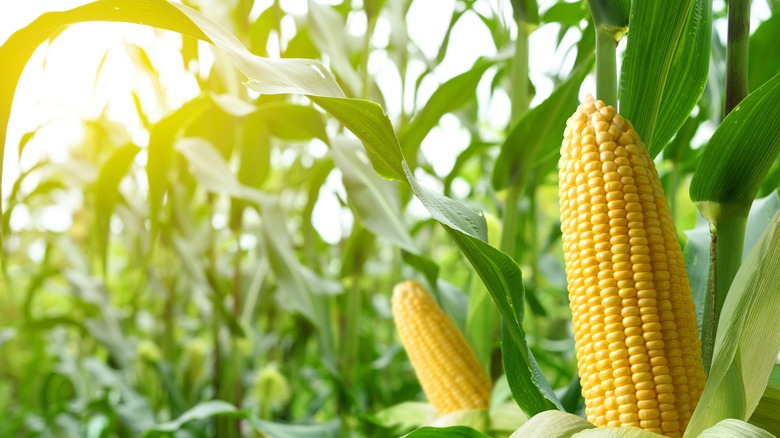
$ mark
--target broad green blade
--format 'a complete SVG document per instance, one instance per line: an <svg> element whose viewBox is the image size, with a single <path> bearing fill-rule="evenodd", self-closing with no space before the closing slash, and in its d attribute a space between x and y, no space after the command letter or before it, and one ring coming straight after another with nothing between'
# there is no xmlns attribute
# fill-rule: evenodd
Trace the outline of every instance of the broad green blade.
<svg viewBox="0 0 780 438"><path fill-rule="evenodd" d="M715 425L709 428L697 437L700 438L775 438L774 435L758 427L742 421L734 419L724 419Z"/></svg>
<svg viewBox="0 0 780 438"><path fill-rule="evenodd" d="M711 23L711 0L694 0L694 4L689 13L675 51L662 97L655 127L652 131L652 138L645 139L650 154L654 157L661 152L674 135L683 125L703 93L708 77L710 59Z"/></svg>
<svg viewBox="0 0 780 438"><path fill-rule="evenodd" d="M538 160L560 148L566 121L577 105L580 85L592 68L593 63L591 58L565 82L558 87L550 96L537 106L525 112L512 128L503 143L492 174L493 188L498 191L514 185L522 187L529 173L538 165Z"/></svg>
<svg viewBox="0 0 780 438"><path fill-rule="evenodd" d="M404 436L404 438L489 438L489 436L484 434L469 427L463 426L455 426L446 428L424 427L416 430Z"/></svg>
<svg viewBox="0 0 780 438"><path fill-rule="evenodd" d="M715 343L712 366L702 396L686 431L686 437L695 437L704 430L725 418L746 420L751 416L764 392L780 347L780 320L777 316L777 310L780 306L780 296L777 292L777 286L780 282L780 213L778 213L740 268L731 286L722 311Z"/></svg>
<svg viewBox="0 0 780 438"><path fill-rule="evenodd" d="M529 420L522 426L512 434L510 438L568 438L579 432L590 429L594 429L596 427L583 418L570 413L557 411L547 411L536 415Z"/></svg>
<svg viewBox="0 0 780 438"><path fill-rule="evenodd" d="M748 95L723 121L712 136L703 154L692 179L690 190L691 199L695 202L709 201L747 211L757 194L763 180L780 151L780 105L776 105L780 98L780 75L776 75L773 79L757 90Z"/></svg>
<svg viewBox="0 0 780 438"><path fill-rule="evenodd" d="M654 129L657 123L661 109L661 101L670 78L670 70L689 11L693 8L694 0L680 0L671 2L666 0L634 0L632 4L629 23L628 41L621 71L619 97L620 105L619 112L632 123L636 131L646 144L652 144ZM683 123L688 114L684 115L679 125Z"/></svg>

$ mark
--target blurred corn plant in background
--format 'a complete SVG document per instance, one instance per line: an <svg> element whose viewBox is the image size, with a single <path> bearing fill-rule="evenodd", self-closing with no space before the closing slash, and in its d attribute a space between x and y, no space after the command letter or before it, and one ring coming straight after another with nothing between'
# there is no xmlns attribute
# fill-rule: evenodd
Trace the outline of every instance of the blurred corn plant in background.
<svg viewBox="0 0 780 438"><path fill-rule="evenodd" d="M51 48L82 21L124 21L162 28L155 38L176 38L179 76L167 79L145 47L129 43L123 47L139 73L123 104L134 111L133 121L113 118L109 101L95 118L50 121L20 136L14 157L7 142L4 169L18 168L16 179L4 185L2 210L3 288L0 300L0 436L247 436L397 436L424 424L475 424L493 436L507 436L531 415L549 409L582 412L560 240L556 171L562 128L591 79L599 33L585 1L457 1L423 7L424 1L258 2L251 0L186 2L183 7L161 0L102 0L62 12L47 13L10 36L0 49L0 138L6 141L12 104L25 99L15 88L29 57L41 43ZM680 46L699 55L682 67L700 79L667 128L657 128L649 146L656 159L677 227L685 250L694 292L701 301L706 287L709 235L687 193L704 145L723 118L726 4L691 1ZM409 277L422 282L459 327L494 385L489 416L442 418L427 404L393 325L390 302L393 285ZM776 2L757 0L750 46L750 91L777 75L780 32ZM747 240L751 248L779 207L780 161L774 163L762 181ZM50 141L34 160L25 159L51 124L67 124L84 132L77 143ZM754 423L770 428L779 392L777 367ZM477 48L469 65L454 72L441 67L457 58L475 32L492 45ZM435 33L411 27L411 16L424 27L427 13L443 14L449 22ZM184 83L192 85L174 105L167 96ZM103 74L101 64L94 73L96 88Z"/></svg>

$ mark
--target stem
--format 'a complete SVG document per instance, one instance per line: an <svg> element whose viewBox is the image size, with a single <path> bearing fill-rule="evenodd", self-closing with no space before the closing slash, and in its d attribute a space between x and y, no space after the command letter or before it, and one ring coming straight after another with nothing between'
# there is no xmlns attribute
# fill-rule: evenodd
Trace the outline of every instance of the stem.
<svg viewBox="0 0 780 438"><path fill-rule="evenodd" d="M750 18L750 0L730 0L728 8L728 31L727 54L726 93L723 113L725 118L748 94L748 65Z"/></svg>
<svg viewBox="0 0 780 438"><path fill-rule="evenodd" d="M517 184L513 184L508 188L504 208L504 213L502 225L500 249L514 259L516 250L516 241L518 213L518 207L520 191Z"/></svg>
<svg viewBox="0 0 780 438"><path fill-rule="evenodd" d="M735 276L741 265L747 219L747 213L744 209L732 208L717 203L702 203L699 207L703 214L710 222L711 240L710 263L710 270L707 294L705 300L702 334L702 346L705 371L708 373L713 357L714 344L721 312L730 287Z"/></svg>
<svg viewBox="0 0 780 438"><path fill-rule="evenodd" d="M517 37L515 43L515 52L511 66L512 75L511 92L511 124L515 123L524 112L528 109L529 105L528 77L529 67L529 53L528 34L523 20L517 20Z"/></svg>
<svg viewBox="0 0 780 438"><path fill-rule="evenodd" d="M511 80L511 116L510 125L513 125L528 108L529 104L528 77L529 68L528 49L528 35L522 14L516 14L517 36L515 43L515 52L511 66L512 75ZM504 207L504 212L502 226L501 250L515 259L517 235L517 224L518 206L521 190L518 182L512 181L508 189Z"/></svg>
<svg viewBox="0 0 780 438"><path fill-rule="evenodd" d="M617 85L617 78L616 55L617 42L615 39L615 34L606 27L599 26L596 35L596 91L597 99L604 101L607 105L611 105L617 107L618 96Z"/></svg>

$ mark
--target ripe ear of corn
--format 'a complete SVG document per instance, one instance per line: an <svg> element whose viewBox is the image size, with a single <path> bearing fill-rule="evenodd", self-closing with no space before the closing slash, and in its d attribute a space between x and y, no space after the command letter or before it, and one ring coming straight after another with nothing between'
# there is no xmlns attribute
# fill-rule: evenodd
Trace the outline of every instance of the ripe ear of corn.
<svg viewBox="0 0 780 438"><path fill-rule="evenodd" d="M652 159L631 124L609 106L589 96L567 122L559 165L559 190L564 252L570 304L573 315L576 353L588 420L597 426L633 426L672 437L681 437L700 397L705 381L693 301L674 224Z"/></svg>
<svg viewBox="0 0 780 438"><path fill-rule="evenodd" d="M491 384L465 339L449 316L439 307L431 295L418 283L408 281L395 286L391 303L400 338L428 400L440 415L462 410L489 409Z"/></svg>

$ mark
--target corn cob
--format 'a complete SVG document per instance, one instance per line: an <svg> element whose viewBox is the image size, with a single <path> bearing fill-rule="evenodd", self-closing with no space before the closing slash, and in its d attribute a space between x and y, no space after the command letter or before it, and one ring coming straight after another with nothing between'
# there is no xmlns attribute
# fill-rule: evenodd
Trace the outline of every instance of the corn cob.
<svg viewBox="0 0 780 438"><path fill-rule="evenodd" d="M588 420L597 426L634 426L671 437L681 436L700 397L705 380L692 296L672 218L653 161L631 124L609 106L588 96L567 122L559 165L559 190L564 254L578 365Z"/></svg>
<svg viewBox="0 0 780 438"><path fill-rule="evenodd" d="M412 281L408 281L395 286L392 301L392 308L401 341L406 350L419 381L427 398L439 414L445 414L461 410L488 409L491 389L491 384L466 341L454 323L422 286Z"/></svg>

